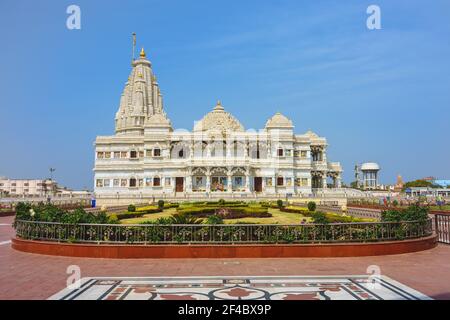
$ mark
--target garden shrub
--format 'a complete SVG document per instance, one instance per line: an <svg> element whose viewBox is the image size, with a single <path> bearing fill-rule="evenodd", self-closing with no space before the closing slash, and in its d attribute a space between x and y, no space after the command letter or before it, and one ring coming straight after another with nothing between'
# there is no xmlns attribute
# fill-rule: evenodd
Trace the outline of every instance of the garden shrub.
<svg viewBox="0 0 450 320"><path fill-rule="evenodd" d="M312 212L314 212L316 209L316 203L312 201L311 201L309 202L308 202L307 206L309 211Z"/></svg>
<svg viewBox="0 0 450 320"><path fill-rule="evenodd" d="M318 211L317 211L313 213L312 216L313 223L318 224L327 224L330 222L327 217L327 216L324 212Z"/></svg>
<svg viewBox="0 0 450 320"><path fill-rule="evenodd" d="M110 216L109 214L108 220L108 224L119 224L120 222L116 214L111 214Z"/></svg>
<svg viewBox="0 0 450 320"><path fill-rule="evenodd" d="M405 209L391 209L382 211L381 216L381 220L384 221L396 222L405 221L425 221L428 217L429 211L428 207L421 206L416 204L410 206Z"/></svg>
<svg viewBox="0 0 450 320"><path fill-rule="evenodd" d="M165 205L164 200L159 200L158 203L158 208L161 210L165 209L164 208L164 203Z"/></svg>
<svg viewBox="0 0 450 320"><path fill-rule="evenodd" d="M132 204L131 203L128 207L128 212L135 212L136 210L136 206Z"/></svg>
<svg viewBox="0 0 450 320"><path fill-rule="evenodd" d="M210 224L214 225L215 224L223 224L223 218L217 215L210 215L212 216L208 216L205 221L206 224Z"/></svg>
<svg viewBox="0 0 450 320"><path fill-rule="evenodd" d="M48 222L57 222L69 224L91 223L94 224L104 224L109 222L106 213L101 212L97 214L87 212L81 207L72 211L68 211L60 208L52 204L39 203L38 205L34 205L22 203L18 203L16 207L16 220L26 220Z"/></svg>
<svg viewBox="0 0 450 320"><path fill-rule="evenodd" d="M278 199L277 202L277 206L278 208L282 208L283 206L283 201L280 199Z"/></svg>

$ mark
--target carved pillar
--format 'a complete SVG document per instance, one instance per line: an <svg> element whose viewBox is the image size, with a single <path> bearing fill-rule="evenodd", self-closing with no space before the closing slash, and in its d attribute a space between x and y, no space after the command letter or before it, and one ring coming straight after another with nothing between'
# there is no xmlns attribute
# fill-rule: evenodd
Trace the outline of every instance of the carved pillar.
<svg viewBox="0 0 450 320"><path fill-rule="evenodd" d="M246 181L245 179L245 190L246 192L250 192L250 176L249 172L246 172L245 177Z"/></svg>
<svg viewBox="0 0 450 320"><path fill-rule="evenodd" d="M192 176L190 172L189 172L187 176L186 177L186 191L188 192L192 192Z"/></svg>
<svg viewBox="0 0 450 320"><path fill-rule="evenodd" d="M207 172L206 175L206 192L211 192L211 176L210 172Z"/></svg>
<svg viewBox="0 0 450 320"><path fill-rule="evenodd" d="M341 188L342 186L342 179L340 174L338 174L336 178L336 188Z"/></svg>
<svg viewBox="0 0 450 320"><path fill-rule="evenodd" d="M322 176L322 188L325 189L327 188L327 177L326 173L323 173Z"/></svg>

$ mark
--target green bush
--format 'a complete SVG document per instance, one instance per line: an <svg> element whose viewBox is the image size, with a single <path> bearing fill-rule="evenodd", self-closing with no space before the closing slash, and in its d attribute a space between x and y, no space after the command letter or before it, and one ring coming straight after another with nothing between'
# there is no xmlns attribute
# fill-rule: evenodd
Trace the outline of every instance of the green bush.
<svg viewBox="0 0 450 320"><path fill-rule="evenodd" d="M136 206L132 204L131 203L128 207L128 212L135 212L136 210Z"/></svg>
<svg viewBox="0 0 450 320"><path fill-rule="evenodd" d="M214 225L215 224L223 224L223 218L217 215L210 215L212 216L208 216L205 221L206 224L210 224Z"/></svg>
<svg viewBox="0 0 450 320"><path fill-rule="evenodd" d="M173 224L201 224L203 220L196 217L192 216L188 214L182 214L176 213L178 214L174 214L169 218L172 225Z"/></svg>
<svg viewBox="0 0 450 320"><path fill-rule="evenodd" d="M108 218L106 214L102 212L97 214L86 212L83 208L79 208L72 211L68 211L60 208L52 204L39 203L38 205L33 205L22 203L16 205L16 220L26 220L46 222L57 222L69 224L80 224L85 223L100 224L104 224L108 223Z"/></svg>
<svg viewBox="0 0 450 320"><path fill-rule="evenodd" d="M392 205L395 207L397 207L399 203L398 202L397 200L393 200Z"/></svg>
<svg viewBox="0 0 450 320"><path fill-rule="evenodd" d="M164 203L165 205L164 200L159 200L158 203L158 208L161 210L165 209L164 208Z"/></svg>
<svg viewBox="0 0 450 320"><path fill-rule="evenodd" d="M318 224L327 224L330 222L327 217L327 216L324 212L318 211L317 211L313 213L312 216L313 223Z"/></svg>
<svg viewBox="0 0 450 320"><path fill-rule="evenodd" d="M316 203L312 201L311 201L309 202L308 202L307 206L309 211L312 212L314 212L316 209Z"/></svg>
<svg viewBox="0 0 450 320"><path fill-rule="evenodd" d="M224 199L220 199L218 202L218 203L220 206L224 206L225 204L225 200Z"/></svg>
<svg viewBox="0 0 450 320"><path fill-rule="evenodd" d="M382 211L381 216L381 220L384 221L396 222L405 221L425 221L428 217L429 211L428 207L421 206L417 204L414 204L405 209L391 209Z"/></svg>
<svg viewBox="0 0 450 320"><path fill-rule="evenodd" d="M278 208L282 208L283 206L283 201L280 199L278 199L277 202L277 206Z"/></svg>
<svg viewBox="0 0 450 320"><path fill-rule="evenodd" d="M108 218L108 224L118 224L120 223L118 218L116 214L111 214Z"/></svg>

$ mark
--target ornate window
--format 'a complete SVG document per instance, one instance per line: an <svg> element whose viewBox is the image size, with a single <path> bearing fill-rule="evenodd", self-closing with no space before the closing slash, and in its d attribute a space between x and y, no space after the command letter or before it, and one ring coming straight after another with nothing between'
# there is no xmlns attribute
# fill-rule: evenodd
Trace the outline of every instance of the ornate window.
<svg viewBox="0 0 450 320"><path fill-rule="evenodd" d="M154 177L153 180L153 186L157 186L157 187L161 186L161 178L159 177Z"/></svg>
<svg viewBox="0 0 450 320"><path fill-rule="evenodd" d="M307 151L306 150L302 150L301 152L301 156L300 154L301 158L306 158L307 156Z"/></svg>
<svg viewBox="0 0 450 320"><path fill-rule="evenodd" d="M127 158L128 153L123 151L121 153L121 158Z"/></svg>
<svg viewBox="0 0 450 320"><path fill-rule="evenodd" d="M120 158L120 152L116 152L118 151L114 152L113 157L114 155L115 160L116 159Z"/></svg>
<svg viewBox="0 0 450 320"><path fill-rule="evenodd" d="M127 187L127 179L121 179L121 187Z"/></svg>
<svg viewBox="0 0 450 320"><path fill-rule="evenodd" d="M114 179L113 181L113 185L114 187L118 187L120 184L120 180L118 179Z"/></svg>
<svg viewBox="0 0 450 320"><path fill-rule="evenodd" d="M284 184L284 178L282 177L277 177L277 186L283 186Z"/></svg>
<svg viewBox="0 0 450 320"><path fill-rule="evenodd" d="M97 179L96 182L96 187L103 187L103 180L101 179Z"/></svg>
<svg viewBox="0 0 450 320"><path fill-rule="evenodd" d="M144 151L139 151L139 158L144 158Z"/></svg>
<svg viewBox="0 0 450 320"><path fill-rule="evenodd" d="M133 150L131 151L130 152L130 158L134 159L137 158L137 151Z"/></svg>
<svg viewBox="0 0 450 320"><path fill-rule="evenodd" d="M103 159L104 157L104 152L97 152L97 159Z"/></svg>
<svg viewBox="0 0 450 320"><path fill-rule="evenodd" d="M161 149L157 148L153 150L153 156L156 157L160 157L161 155Z"/></svg>
<svg viewBox="0 0 450 320"><path fill-rule="evenodd" d="M137 182L135 178L130 178L129 182L129 186L131 187L135 187L137 186Z"/></svg>
<svg viewBox="0 0 450 320"><path fill-rule="evenodd" d="M104 187L110 187L110 179L104 179L103 183Z"/></svg>
<svg viewBox="0 0 450 320"><path fill-rule="evenodd" d="M308 178L302 178L301 182L302 180L302 186L308 186Z"/></svg>
<svg viewBox="0 0 450 320"><path fill-rule="evenodd" d="M171 178L170 177L166 177L165 180L165 186L170 186L171 184Z"/></svg>
<svg viewBox="0 0 450 320"><path fill-rule="evenodd" d="M282 148L278 148L277 153L278 157L283 157L284 155L284 150Z"/></svg>

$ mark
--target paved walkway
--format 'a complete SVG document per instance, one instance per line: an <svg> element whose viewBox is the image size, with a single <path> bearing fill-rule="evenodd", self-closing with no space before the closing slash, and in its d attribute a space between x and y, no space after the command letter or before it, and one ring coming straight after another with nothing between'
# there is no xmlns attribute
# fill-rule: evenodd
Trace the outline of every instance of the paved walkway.
<svg viewBox="0 0 450 320"><path fill-rule="evenodd" d="M9 243L0 244L0 299L46 299L65 288L66 284L68 266L73 265L79 266L81 270L81 277L123 277L220 276L331 276L365 275L368 267L374 265L380 268L381 274L390 278L435 299L450 299L450 245L441 245L431 250L416 253L388 256L349 258L246 259L137 259L125 260L78 258L45 256L19 252L12 250ZM0 221L0 242L8 241L14 234L11 224L13 217L2 217Z"/></svg>

